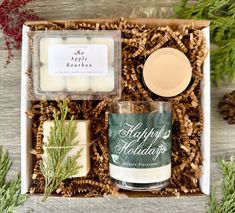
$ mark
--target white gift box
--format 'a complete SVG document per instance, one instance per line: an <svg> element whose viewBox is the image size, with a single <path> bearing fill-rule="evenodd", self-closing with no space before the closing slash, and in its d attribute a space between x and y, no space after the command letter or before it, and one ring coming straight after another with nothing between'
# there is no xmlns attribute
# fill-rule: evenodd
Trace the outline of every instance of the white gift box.
<svg viewBox="0 0 235 213"><path fill-rule="evenodd" d="M27 79L28 77L26 73L32 65L30 54L29 39L27 34L30 30L30 27L26 26L29 24L44 23L48 22L43 21L41 22L28 22L23 26L22 51L21 83L21 183L21 193L28 193L32 182L32 173L33 169L32 164L32 155L30 152L32 148L32 137L31 133L32 129L31 127L32 123L31 119L28 118L25 112L31 108L31 101L27 99L27 88L28 90ZM201 88L202 92L201 103L203 112L204 120L204 129L203 133L201 137L201 150L203 158L202 175L199 180L200 188L201 192L209 196L210 186L210 63L210 59L209 53L204 62L203 67L203 79L201 82ZM155 19L128 19L131 23L144 24L154 26L171 26L188 24L192 24L196 27L203 28L203 32L205 37L208 50L208 53L210 50L210 44L209 25L209 21L178 20ZM112 22L116 20L112 19L91 19L89 20L80 20L78 21L91 22ZM56 21L59 22L66 22L64 21Z"/></svg>

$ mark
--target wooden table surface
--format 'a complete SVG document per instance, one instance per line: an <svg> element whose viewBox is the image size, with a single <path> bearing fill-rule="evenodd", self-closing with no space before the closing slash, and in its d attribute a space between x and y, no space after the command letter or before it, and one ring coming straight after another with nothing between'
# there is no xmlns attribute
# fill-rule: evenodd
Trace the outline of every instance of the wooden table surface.
<svg viewBox="0 0 235 213"><path fill-rule="evenodd" d="M174 197L152 198L112 198L110 197L85 199L87 198L49 198L47 202L41 204L41 197L37 196L30 196L23 206L18 208L16 212L37 212L41 213L54 212L103 212L101 213L110 212L165 212L163 213L172 212L206 212L208 196L185 196L178 198ZM112 0L68 0L64 1L56 0L35 0L34 3L28 5L27 8L34 9L35 13L44 19L65 19L119 17L158 18L166 18L173 14L172 7L176 0L168 0L164 1L158 0L120 0L116 1ZM20 172L20 86L21 84L20 79L21 55L20 51L14 51L15 56L13 62L4 69L4 66L7 55L4 44L3 35L0 31L0 127L1 131L0 136L0 145L9 150L11 159L14 161L9 176L12 177L16 172ZM212 123L211 128L212 132L211 139L211 182L217 184L221 183L221 177L218 171L216 160L224 157L228 157L235 154L235 125L229 126L222 118L218 112L217 106L224 93L230 92L235 89L235 82L232 84L223 84L220 88L212 87L211 96L212 103L211 105Z"/></svg>

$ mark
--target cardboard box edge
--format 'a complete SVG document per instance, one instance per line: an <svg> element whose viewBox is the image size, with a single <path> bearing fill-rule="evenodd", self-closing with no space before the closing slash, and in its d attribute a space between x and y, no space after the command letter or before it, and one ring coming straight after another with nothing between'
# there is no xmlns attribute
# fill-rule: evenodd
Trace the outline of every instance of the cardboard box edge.
<svg viewBox="0 0 235 213"><path fill-rule="evenodd" d="M202 93L202 107L204 119L204 128L203 133L201 139L202 143L201 147L201 151L203 156L203 165L202 169L203 175L199 180L199 184L202 192L207 195L209 195L210 191L210 139L210 124L211 120L210 111L210 63L210 31L209 27L203 29L204 34L206 38L206 45L208 49L208 54L203 64L203 68L204 72L203 82L201 83L201 87L205 92ZM209 70L206 73L205 70Z"/></svg>
<svg viewBox="0 0 235 213"><path fill-rule="evenodd" d="M31 29L27 26L23 24L22 33L22 46L21 77L21 193L24 194L28 192L31 180L30 182L30 174L32 161L30 162L29 163L30 155L30 147L28 143L27 144L28 140L31 134L31 130L30 132L26 130L27 126L29 125L29 121L27 121L27 117L25 113L26 113L28 105L27 96L27 78L26 73L29 67L29 63L28 58L29 48L27 32Z"/></svg>
<svg viewBox="0 0 235 213"><path fill-rule="evenodd" d="M167 25L182 24L192 24L196 27L200 27L205 28L209 26L210 25L210 21L208 20L201 20L181 19L163 19L145 18L124 18L131 23L140 24L145 24L150 25L158 23L158 24ZM44 20L38 21L27 21L26 20L25 25L32 25L49 24L53 22L56 23L60 23L62 24L66 22L85 22L92 23L96 22L105 23L111 23L115 21L120 20L120 18L99 18L97 19L74 19L68 20L52 20L42 21Z"/></svg>

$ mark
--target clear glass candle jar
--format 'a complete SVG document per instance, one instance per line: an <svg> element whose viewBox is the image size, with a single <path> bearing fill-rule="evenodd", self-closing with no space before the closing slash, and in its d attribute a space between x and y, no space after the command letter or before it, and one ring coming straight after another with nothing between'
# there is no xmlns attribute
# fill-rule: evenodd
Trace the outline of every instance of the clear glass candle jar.
<svg viewBox="0 0 235 213"><path fill-rule="evenodd" d="M171 104L168 102L144 102L140 101L136 102L128 101L116 102L112 104L108 118L109 126L108 130L109 134L109 145L110 175L113 182L115 184L120 188L135 191L148 191L165 187L169 182L171 175L171 131L172 123Z"/></svg>

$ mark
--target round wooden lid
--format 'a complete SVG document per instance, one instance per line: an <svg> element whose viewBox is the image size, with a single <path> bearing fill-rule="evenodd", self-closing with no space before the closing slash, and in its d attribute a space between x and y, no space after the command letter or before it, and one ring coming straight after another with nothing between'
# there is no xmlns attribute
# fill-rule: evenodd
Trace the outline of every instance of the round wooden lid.
<svg viewBox="0 0 235 213"><path fill-rule="evenodd" d="M154 93L160 96L167 97L172 97L177 95L184 91L190 83L192 75L192 68L190 63L187 57L180 51L176 49L172 48L161 48L150 55L147 59L144 65L143 74L144 81L147 87Z"/></svg>

